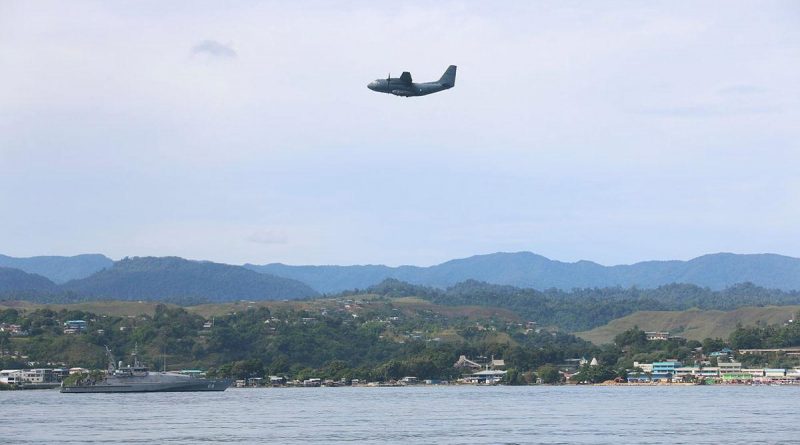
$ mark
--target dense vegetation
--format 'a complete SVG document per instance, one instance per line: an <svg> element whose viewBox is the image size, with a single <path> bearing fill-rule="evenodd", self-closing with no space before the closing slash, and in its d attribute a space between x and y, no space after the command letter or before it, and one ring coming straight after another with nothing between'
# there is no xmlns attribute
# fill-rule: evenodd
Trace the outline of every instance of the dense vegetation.
<svg viewBox="0 0 800 445"><path fill-rule="evenodd" d="M0 295L22 294L43 295L58 292L58 288L53 282L42 276L34 274L27 273L17 269L0 267Z"/></svg>
<svg viewBox="0 0 800 445"><path fill-rule="evenodd" d="M749 349L771 348L800 347L800 322L793 322L782 325L762 326L751 326L747 327L739 325L730 337L730 343L732 348Z"/></svg>
<svg viewBox="0 0 800 445"><path fill-rule="evenodd" d="M397 379L410 374L421 378L450 379L460 374L453 366L460 355L504 358L517 372L533 371L544 365L562 363L565 359L585 356L605 356L605 350L570 335L547 331L531 332L520 321L469 310L448 312L429 304L397 302L383 298L360 300L326 300L303 310L299 304L282 308L256 308L213 318L213 327L203 328L208 320L181 308L159 305L152 316L122 317L104 316L77 311L40 309L24 313L14 309L0 311L0 322L20 324L29 334L25 337L0 336L1 367L23 366L20 356L41 366L63 363L73 366L105 367L104 345L108 345L118 359L130 353L136 345L150 363L160 368L164 352L171 368L204 368L223 375L242 377L275 374L295 377L356 378L374 381ZM64 334L62 323L71 319L86 319L90 330L83 334Z"/></svg>
<svg viewBox="0 0 800 445"><path fill-rule="evenodd" d="M453 379L463 372L452 367L460 355L503 358L508 366L508 384L530 384L538 378L549 384L561 381L558 371L568 359L597 358L598 366L584 365L572 380L598 382L625 376L626 369L634 369L634 363L676 359L687 364L701 363L707 353L725 348L783 347L800 345L800 324L788 323L783 326L738 327L729 339L647 341L643 331L635 327L616 336L613 344L597 346L565 333L535 327L509 312L476 308L438 306L415 299L363 296L255 307L208 319L182 308L158 305L152 315L118 317L71 310L36 309L27 312L14 309L0 310L0 323L18 324L28 335L13 337L6 333L0 334L0 368L65 365L104 368L106 361L104 346L109 346L118 360L137 348L146 362L159 369L165 361L171 369L209 369L212 374L239 378L284 375L299 379L310 377L386 381L412 375L422 379ZM739 356L747 365L779 367L797 366L797 358L781 355L767 356ZM89 331L79 334L64 334L63 323L76 318L89 321Z"/></svg>
<svg viewBox="0 0 800 445"><path fill-rule="evenodd" d="M527 319L546 326L557 326L562 329L573 332L586 330L603 325L614 319L642 310L684 310L692 308L728 310L746 306L787 305L800 303L800 293L761 288L748 283L741 284L719 291L686 284L673 284L654 289L622 288L606 288L576 289L570 292L553 289L542 291L490 284L470 280L444 290L408 284L395 280L387 280L378 285L370 288L366 292L392 297L403 296L419 296L440 305L475 305L508 309Z"/></svg>

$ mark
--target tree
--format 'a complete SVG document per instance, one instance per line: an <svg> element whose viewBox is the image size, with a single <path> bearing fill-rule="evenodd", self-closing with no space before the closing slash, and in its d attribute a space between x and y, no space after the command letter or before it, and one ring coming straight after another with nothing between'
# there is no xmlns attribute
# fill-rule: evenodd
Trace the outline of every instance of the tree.
<svg viewBox="0 0 800 445"><path fill-rule="evenodd" d="M260 360L254 359L249 359L251 360L239 361L234 362L231 367L229 373L230 376L238 379L243 379L257 377L263 378L265 374L263 364Z"/></svg>
<svg viewBox="0 0 800 445"><path fill-rule="evenodd" d="M705 338L702 342L703 351L706 355L712 352L721 350L727 346L726 342L719 338L714 339L710 338Z"/></svg>
<svg viewBox="0 0 800 445"><path fill-rule="evenodd" d="M588 364L581 367L578 373L577 373L570 378L571 381L582 383L601 383L606 381L615 379L617 377L617 373L612 368L605 366L593 366Z"/></svg>
<svg viewBox="0 0 800 445"><path fill-rule="evenodd" d="M623 348L627 346L643 346L647 344L647 338L645 332L634 325L634 327L614 336L614 342L618 347Z"/></svg>
<svg viewBox="0 0 800 445"><path fill-rule="evenodd" d="M537 369L536 373L542 383L547 384L555 384L563 382L563 377L556 367L552 365L548 364L542 366Z"/></svg>
<svg viewBox="0 0 800 445"><path fill-rule="evenodd" d="M730 335L729 340L733 349L747 349L762 348L763 346L764 329L757 327L747 327L737 326L736 330Z"/></svg>
<svg viewBox="0 0 800 445"><path fill-rule="evenodd" d="M513 386L524 385L525 383L521 372L514 368L512 368L507 370L506 374L502 377L502 383Z"/></svg>

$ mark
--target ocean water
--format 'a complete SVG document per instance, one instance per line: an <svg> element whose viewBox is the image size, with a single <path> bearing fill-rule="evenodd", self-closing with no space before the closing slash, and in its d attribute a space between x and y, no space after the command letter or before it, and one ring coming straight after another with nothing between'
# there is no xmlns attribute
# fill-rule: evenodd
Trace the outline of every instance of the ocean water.
<svg viewBox="0 0 800 445"><path fill-rule="evenodd" d="M800 443L800 419L797 415L800 387L613 387L585 386L487 387L433 387L375 388L304 388L230 389L221 393L78 394L61 394L56 390L0 392L0 405L4 414L0 427L0 444L83 444L87 443L166 444L224 443L321 444L708 444Z"/></svg>

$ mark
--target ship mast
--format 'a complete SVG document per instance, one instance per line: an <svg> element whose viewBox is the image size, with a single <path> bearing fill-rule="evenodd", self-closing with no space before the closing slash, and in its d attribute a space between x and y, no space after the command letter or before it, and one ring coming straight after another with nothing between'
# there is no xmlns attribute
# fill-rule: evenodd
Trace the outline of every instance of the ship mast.
<svg viewBox="0 0 800 445"><path fill-rule="evenodd" d="M108 374L110 375L114 373L115 369L114 362L114 358L112 353L110 349L106 344L105 346L106 352L108 359Z"/></svg>
<svg viewBox="0 0 800 445"><path fill-rule="evenodd" d="M135 345L134 352L132 353L133 361L133 367L135 368L139 368L140 366L138 358L138 341Z"/></svg>

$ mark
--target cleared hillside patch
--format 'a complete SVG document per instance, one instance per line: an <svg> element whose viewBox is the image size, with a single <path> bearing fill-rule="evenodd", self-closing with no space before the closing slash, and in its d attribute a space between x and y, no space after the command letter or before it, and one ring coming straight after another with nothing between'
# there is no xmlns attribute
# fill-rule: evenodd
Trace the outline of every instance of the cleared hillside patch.
<svg viewBox="0 0 800 445"><path fill-rule="evenodd" d="M706 338L727 338L736 327L737 323L744 325L753 325L758 323L773 324L779 324L794 318L800 306L785 306L745 307L730 311L708 310L700 310L694 309L683 311L639 311L624 317L613 320L607 324L591 330L576 333L577 336L597 344L609 343L613 341L614 336L636 326L645 331L668 331L672 334L695 340L702 340Z"/></svg>

